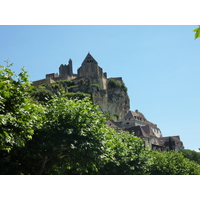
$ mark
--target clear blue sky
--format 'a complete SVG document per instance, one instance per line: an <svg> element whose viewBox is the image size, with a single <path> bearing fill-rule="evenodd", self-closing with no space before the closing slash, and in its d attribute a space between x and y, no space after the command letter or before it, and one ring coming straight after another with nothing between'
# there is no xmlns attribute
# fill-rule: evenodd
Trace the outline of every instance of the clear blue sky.
<svg viewBox="0 0 200 200"><path fill-rule="evenodd" d="M198 150L200 146L200 94L199 90L200 82L199 76L200 72L199 51L200 53L200 39L194 40L194 33L191 31L198 26L179 26L175 25L171 26L146 26L142 25L122 26L49 26L1 26L0 27L0 64L4 65L4 61L9 57L14 64L13 69L17 74L24 65L29 74L31 81L37 80L45 78L45 74L52 73L58 73L59 64L67 64L70 57L73 62L73 71L75 74L89 51L109 77L122 77L127 87L131 105L131 111L137 109L144 114L148 120L158 125L162 132L163 136L170 136L179 135L186 149Z"/></svg>

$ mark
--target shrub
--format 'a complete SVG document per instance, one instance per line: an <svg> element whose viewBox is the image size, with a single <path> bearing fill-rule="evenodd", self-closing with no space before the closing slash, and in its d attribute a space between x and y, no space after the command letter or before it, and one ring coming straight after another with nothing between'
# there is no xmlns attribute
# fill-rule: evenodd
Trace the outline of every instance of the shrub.
<svg viewBox="0 0 200 200"><path fill-rule="evenodd" d="M150 174L155 175L199 175L200 173L200 165L199 165L196 163L185 158L184 157L181 153L174 151L160 152L156 151L152 151L151 153L152 157L152 163L150 171Z"/></svg>
<svg viewBox="0 0 200 200"><path fill-rule="evenodd" d="M111 78L109 79L108 80L108 88L119 88L123 90L121 91L125 91L123 92L127 93L127 88L123 82L120 82L115 80Z"/></svg>
<svg viewBox="0 0 200 200"><path fill-rule="evenodd" d="M103 156L102 154L102 160L104 160L104 162L102 166L99 171L100 174L105 175L133 175L148 174L149 172L151 162L151 158L148 150L144 148L144 141L141 139L135 136L123 131L117 131L111 128L107 128L107 133L103 142L106 144L104 144L105 152Z"/></svg>
<svg viewBox="0 0 200 200"><path fill-rule="evenodd" d="M87 98L91 98L91 95L89 94L84 93L80 92L75 93L69 92L71 93L66 93L65 96L69 99L78 99L76 98L81 99L83 99L87 97Z"/></svg>

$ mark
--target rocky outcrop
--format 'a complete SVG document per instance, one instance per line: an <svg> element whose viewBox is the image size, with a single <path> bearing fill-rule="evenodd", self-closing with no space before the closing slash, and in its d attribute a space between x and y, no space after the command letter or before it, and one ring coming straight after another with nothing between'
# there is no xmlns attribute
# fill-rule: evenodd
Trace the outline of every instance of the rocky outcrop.
<svg viewBox="0 0 200 200"><path fill-rule="evenodd" d="M128 94L120 88L109 88L106 90L100 90L98 91L97 89L93 88L92 92L94 104L99 105L101 111L105 112L106 111L110 113L112 115L117 114L119 117L118 121L119 120L123 119L123 117L127 114L130 109L130 102Z"/></svg>
<svg viewBox="0 0 200 200"><path fill-rule="evenodd" d="M94 82L92 78L88 83L88 79L84 79L83 78L79 79L76 79L76 85L72 87L69 91L70 92L79 92L88 93L92 95L92 99L94 104L98 105L100 110L101 111L105 113L106 111L111 117L114 115L119 117L115 117L112 119L122 120L127 113L129 112L130 108L130 102L129 97L127 93L127 89L124 83L121 78L112 78L107 80L105 87L107 89L102 89L102 88L98 82L94 84Z"/></svg>

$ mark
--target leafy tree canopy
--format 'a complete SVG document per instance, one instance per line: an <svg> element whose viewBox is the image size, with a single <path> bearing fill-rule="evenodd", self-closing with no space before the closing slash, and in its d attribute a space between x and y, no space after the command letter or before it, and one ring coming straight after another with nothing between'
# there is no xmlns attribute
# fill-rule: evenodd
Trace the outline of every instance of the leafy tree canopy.
<svg viewBox="0 0 200 200"><path fill-rule="evenodd" d="M34 128L40 125L39 120L38 112L42 111L40 106L33 103L30 97L30 92L31 86L29 80L28 82L28 77L27 73L24 68L21 69L21 73L19 75L15 75L15 74L10 68L13 64L8 65L9 60L6 60L7 66L0 66L0 150L10 150L14 144L18 146L23 146L28 139L31 139L34 132Z"/></svg>
<svg viewBox="0 0 200 200"><path fill-rule="evenodd" d="M172 151L162 152L153 151L151 152L152 158L151 170L150 171L152 175L195 175L200 174L200 165L193 161L191 161L186 158L180 153L175 151Z"/></svg>
<svg viewBox="0 0 200 200"><path fill-rule="evenodd" d="M98 163L101 161L100 156L103 151L101 143L104 137L105 120L102 116L97 107L90 102L88 98L81 100L76 99L70 100L65 97L65 93L59 96L55 95L48 103L44 105L45 111L43 114L43 125L36 130L32 140L28 141L25 147L14 149L17 151L12 151L8 159L14 160L16 170L18 174L94 174L98 169Z"/></svg>
<svg viewBox="0 0 200 200"><path fill-rule="evenodd" d="M182 153L184 157L190 159L188 160L194 161L198 163L200 166L200 152L198 152L188 149L180 149L179 152Z"/></svg>

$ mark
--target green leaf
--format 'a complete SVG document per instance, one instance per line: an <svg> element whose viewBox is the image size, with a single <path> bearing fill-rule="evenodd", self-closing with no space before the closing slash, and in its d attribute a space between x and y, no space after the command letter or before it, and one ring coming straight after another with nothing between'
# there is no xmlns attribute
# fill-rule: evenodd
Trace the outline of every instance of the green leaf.
<svg viewBox="0 0 200 200"><path fill-rule="evenodd" d="M200 27L195 29L194 28L193 32L196 32L194 37L196 38L194 39L200 38Z"/></svg>

